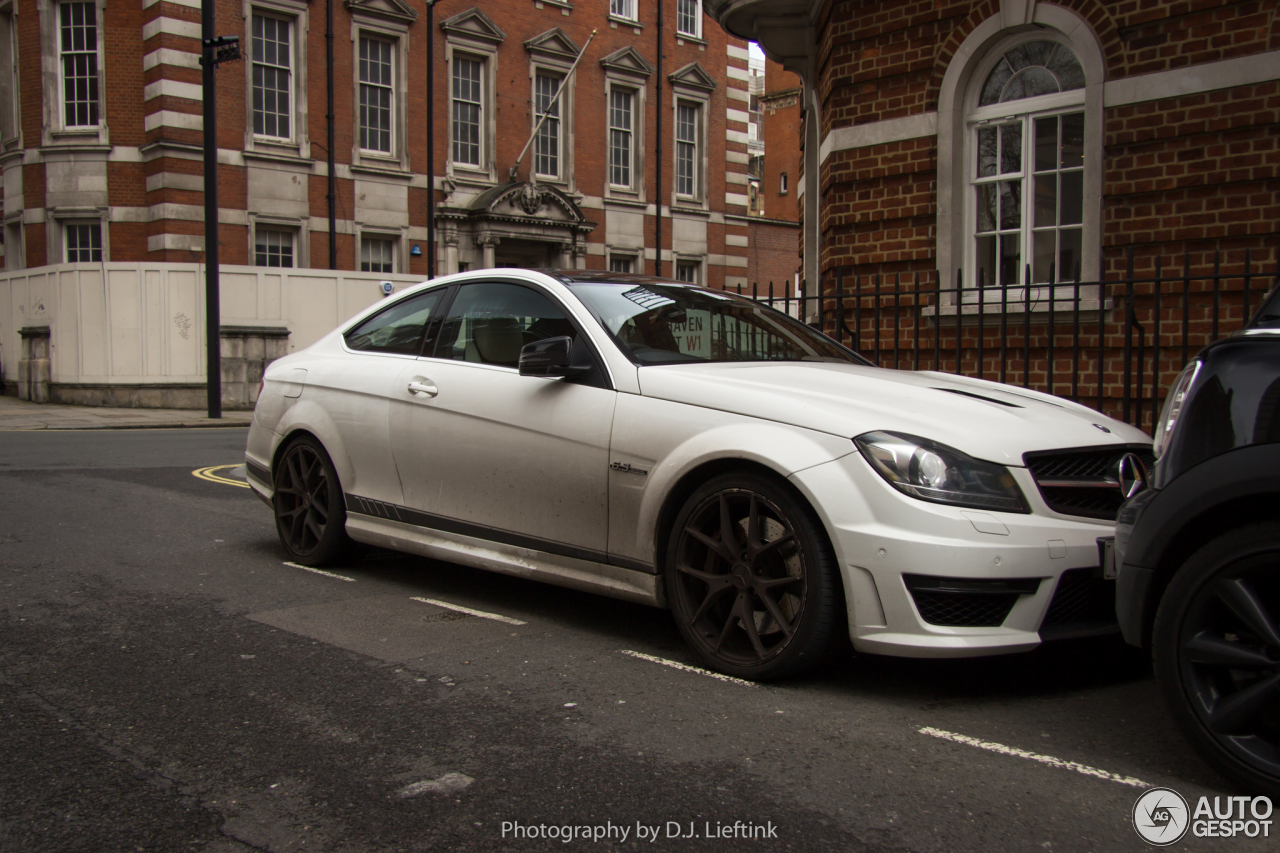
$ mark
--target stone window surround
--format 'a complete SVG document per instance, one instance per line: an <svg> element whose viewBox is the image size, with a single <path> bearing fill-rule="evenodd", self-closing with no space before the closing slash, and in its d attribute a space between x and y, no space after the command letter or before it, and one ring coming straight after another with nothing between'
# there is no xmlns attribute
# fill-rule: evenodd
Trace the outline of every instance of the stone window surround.
<svg viewBox="0 0 1280 853"><path fill-rule="evenodd" d="M393 270L391 274L399 275L408 270L408 225L399 228L368 225L357 222L355 226L355 268L359 271L363 241L369 239L390 240L393 244Z"/></svg>
<svg viewBox="0 0 1280 853"><path fill-rule="evenodd" d="M9 133L4 132L5 124L0 124L0 151L11 149L21 149L22 143L19 77L20 46L17 34L18 15L17 0L0 3L0 17L7 18L7 43L0 45L0 61L8 57L7 67L0 67L0 95L6 103L5 107L9 124ZM6 33L0 32L0 38L4 37Z"/></svg>
<svg viewBox="0 0 1280 853"><path fill-rule="evenodd" d="M352 53L353 123L354 132L351 164L354 169L369 167L382 170L389 169L408 174L410 169L407 139L407 99L403 95L408 89L408 67L409 63L408 24L395 24L383 19L374 20L353 10L351 30ZM391 154L361 149L359 143L359 40L363 35L392 43L392 72L393 76Z"/></svg>
<svg viewBox="0 0 1280 853"><path fill-rule="evenodd" d="M693 284L705 285L707 259L705 254L700 254L680 252L673 252L671 259L671 270L674 278L680 263L689 263L694 264L696 269Z"/></svg>
<svg viewBox="0 0 1280 853"><path fill-rule="evenodd" d="M1101 47L1088 25L1066 8L1037 2L1029 11L1030 22L1006 28L1006 16L998 14L979 24L961 44L945 74L940 92L938 117L937 268L942 272L945 287L954 287L954 270L963 268L969 281L972 270L969 206L970 196L968 157L971 151L967 119L977 100L977 92L989 70L1007 50L1024 40L1058 40L1071 48L1084 69L1086 80L1083 100L1086 134L1081 281L1099 281L1101 266L1102 163L1104 114L1103 89L1105 69ZM1082 306L1089 300L1096 302L1097 293L1081 294ZM1009 115L1018 114L1017 101L1009 104ZM944 293L944 302L953 303L953 297ZM1021 290L1010 289L1010 300ZM990 310L1000 311L998 304Z"/></svg>
<svg viewBox="0 0 1280 853"><path fill-rule="evenodd" d="M446 174L453 183L492 185L498 182L498 167L496 161L496 117L494 83L497 77L498 46L482 42L467 40L450 33L446 35L445 62L447 85L447 145ZM454 58L457 54L480 62L482 96L480 139L480 169L468 164L456 164L453 158L453 80Z"/></svg>
<svg viewBox="0 0 1280 853"><path fill-rule="evenodd" d="M3 229L5 238L4 251L4 268L7 272L24 268L24 247L23 243L24 237L22 211L17 211L6 217L0 225Z"/></svg>
<svg viewBox="0 0 1280 853"><path fill-rule="evenodd" d="M539 73L557 76L562 82L563 89L558 100L560 128L560 175L555 177L538 174L537 178L540 183L546 183L557 187L569 194L576 193L576 173L574 161L575 139L574 105L577 73L567 76L572 61L562 62L544 55L531 58L529 72L530 78L531 106L537 103L536 79ZM530 133L532 134L538 118L536 110L531 109ZM536 142L530 149L530 173L533 173L535 162L532 158Z"/></svg>
<svg viewBox="0 0 1280 853"><path fill-rule="evenodd" d="M604 102L608 111L614 88L632 93L632 120L631 185L627 187L611 184L607 159L609 127L607 113L605 119L606 143L606 174L603 182L605 199L629 202L644 202L646 198L645 163L646 159L645 142L645 117L647 113L647 88L643 80L606 68Z"/></svg>
<svg viewBox="0 0 1280 853"><path fill-rule="evenodd" d="M310 217L293 217L247 211L246 215L248 222L247 236L248 240L248 258L251 265L256 265L256 235L258 227L290 232L294 241L294 269L310 267Z"/></svg>
<svg viewBox="0 0 1280 853"><path fill-rule="evenodd" d="M710 93L677 87L671 105L671 131L673 207L707 210L709 203L708 181L709 171L709 127ZM692 195L682 194L675 191L676 164L679 143L677 139L678 109L681 104L697 107L694 191Z"/></svg>
<svg viewBox="0 0 1280 853"><path fill-rule="evenodd" d="M102 259L104 263L110 261L110 231L106 209L93 207L57 207L46 209L46 221L48 225L46 232L46 257L53 263L66 263L66 226L72 225L99 224L102 244Z"/></svg>
<svg viewBox="0 0 1280 853"><path fill-rule="evenodd" d="M242 46L245 75L245 129L244 152L246 156L261 155L303 159L307 161L311 157L308 127L308 112L307 45L309 29L309 7L305 0L244 0L242 13L244 24L245 42ZM291 21L292 139L286 140L257 136L253 130L253 106L252 17L256 12Z"/></svg>
<svg viewBox="0 0 1280 853"><path fill-rule="evenodd" d="M104 22L105 0L92 0L96 9L96 26L98 62L98 126L65 129L62 103L61 66L59 52L59 0L40 0L38 16L40 29L43 102L42 146L101 146L109 144L109 137L105 97L106 93L105 64L102 59L105 54L105 31ZM61 252L50 257L61 257Z"/></svg>
<svg viewBox="0 0 1280 853"><path fill-rule="evenodd" d="M644 274L644 262L641 249L635 248L614 247L606 244L606 256L604 266L606 270L612 270L612 263L614 258L631 260L631 272Z"/></svg>

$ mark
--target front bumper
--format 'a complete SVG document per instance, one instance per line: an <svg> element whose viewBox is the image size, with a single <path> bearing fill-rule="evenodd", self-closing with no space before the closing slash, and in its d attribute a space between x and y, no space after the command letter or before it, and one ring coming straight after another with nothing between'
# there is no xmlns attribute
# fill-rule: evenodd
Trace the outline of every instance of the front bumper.
<svg viewBox="0 0 1280 853"><path fill-rule="evenodd" d="M1030 514L983 511L920 501L900 493L876 474L856 451L840 459L796 473L790 479L810 499L828 529L842 570L852 643L860 651L910 657L962 657L1028 651L1047 639L1114 632L1114 584L1101 578L1098 538L1113 533L1109 523L1057 515L1045 506L1027 470L1010 468L1032 509Z"/></svg>

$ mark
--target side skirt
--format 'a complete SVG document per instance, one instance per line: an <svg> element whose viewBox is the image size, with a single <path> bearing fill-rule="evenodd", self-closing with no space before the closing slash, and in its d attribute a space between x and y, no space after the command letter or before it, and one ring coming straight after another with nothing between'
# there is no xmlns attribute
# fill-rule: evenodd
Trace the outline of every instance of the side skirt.
<svg viewBox="0 0 1280 853"><path fill-rule="evenodd" d="M652 573L505 544L456 533L425 528L405 522L364 514L353 508L352 502L348 501L346 530L352 539L368 544L570 588L661 608L658 576Z"/></svg>

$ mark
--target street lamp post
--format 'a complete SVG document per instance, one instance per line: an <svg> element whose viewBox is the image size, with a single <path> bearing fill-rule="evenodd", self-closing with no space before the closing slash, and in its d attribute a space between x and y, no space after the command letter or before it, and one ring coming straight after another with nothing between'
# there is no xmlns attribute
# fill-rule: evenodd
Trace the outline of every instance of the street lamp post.
<svg viewBox="0 0 1280 853"><path fill-rule="evenodd" d="M434 5L439 0L425 0L427 9L426 30L426 56L427 72L426 76L427 96L427 155L428 191L427 254L429 266L427 278L432 279L437 273L434 212L435 204L434 94Z"/></svg>
<svg viewBox="0 0 1280 853"><path fill-rule="evenodd" d="M215 0L202 0L202 95L203 103L205 251L207 407L209 419L221 419L220 328L217 175L216 101L215 69L219 63L240 59L239 40L236 36L215 37Z"/></svg>

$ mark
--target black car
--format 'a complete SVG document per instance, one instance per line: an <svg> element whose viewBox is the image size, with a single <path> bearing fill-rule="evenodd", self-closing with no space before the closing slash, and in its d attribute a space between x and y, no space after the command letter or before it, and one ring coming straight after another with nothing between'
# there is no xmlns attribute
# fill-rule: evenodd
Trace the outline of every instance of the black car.
<svg viewBox="0 0 1280 853"><path fill-rule="evenodd" d="M1244 329L1205 348L1183 371L1172 388L1155 431L1156 466L1149 487L1126 502L1118 515L1114 555L1117 571L1117 613L1123 635L1130 644L1151 648L1157 680L1178 721L1202 755L1227 777L1251 793L1280 797L1280 290L1276 288Z"/></svg>

